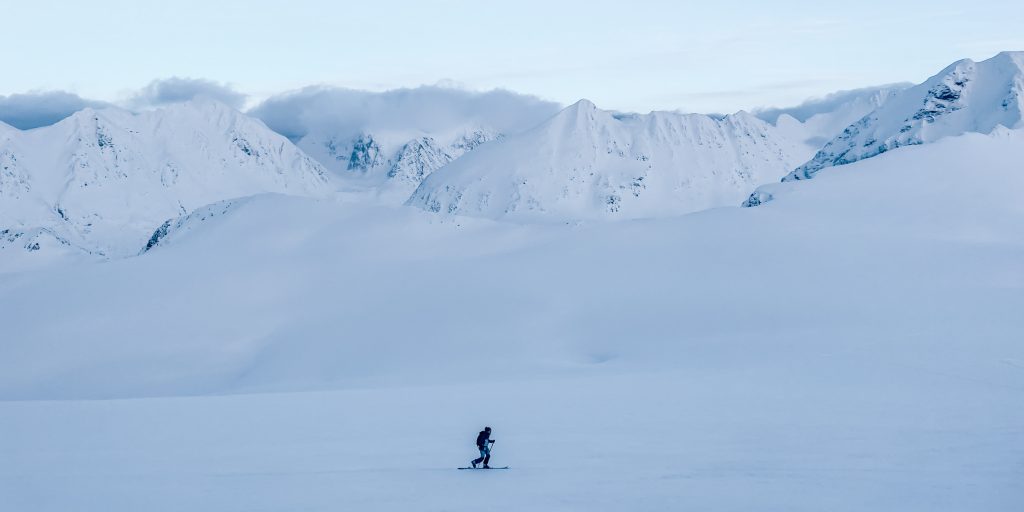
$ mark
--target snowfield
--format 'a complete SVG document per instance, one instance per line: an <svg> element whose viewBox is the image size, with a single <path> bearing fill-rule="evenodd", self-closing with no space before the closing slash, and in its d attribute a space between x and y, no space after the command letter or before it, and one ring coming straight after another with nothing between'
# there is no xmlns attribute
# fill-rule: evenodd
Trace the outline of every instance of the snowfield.
<svg viewBox="0 0 1024 512"><path fill-rule="evenodd" d="M1024 319L1024 172L1024 131L1000 129L903 148L823 172L814 179L766 186L774 200L757 208L729 207L658 220L516 224L329 199L263 195L206 209L168 227L167 234L142 256L99 263L57 259L30 271L0 273L0 502L5 510L60 511L448 510L971 511L1011 512L1024 509ZM513 466L508 472L455 471L475 456L473 437L485 424L494 427L494 463Z"/></svg>

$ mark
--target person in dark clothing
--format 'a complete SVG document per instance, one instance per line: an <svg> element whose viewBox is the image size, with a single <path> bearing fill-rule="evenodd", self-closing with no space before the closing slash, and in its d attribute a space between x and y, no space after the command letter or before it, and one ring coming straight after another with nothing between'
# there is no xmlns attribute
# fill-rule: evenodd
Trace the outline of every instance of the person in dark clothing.
<svg viewBox="0 0 1024 512"><path fill-rule="evenodd" d="M471 461L472 468L476 468L479 463L483 461L483 468L490 469L489 464L488 466L490 455L490 445L496 442L492 439L490 439L491 431L491 427L485 427L485 429L479 433L476 442L477 447L480 453L480 457Z"/></svg>

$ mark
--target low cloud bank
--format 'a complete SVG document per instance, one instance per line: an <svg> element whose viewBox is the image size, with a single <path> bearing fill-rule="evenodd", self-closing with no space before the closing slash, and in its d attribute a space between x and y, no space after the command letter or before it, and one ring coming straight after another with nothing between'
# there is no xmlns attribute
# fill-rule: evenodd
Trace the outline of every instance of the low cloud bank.
<svg viewBox="0 0 1024 512"><path fill-rule="evenodd" d="M235 90L228 85L209 80L188 78L173 77L155 80L134 94L128 101L128 107L139 108L157 107L170 104L188 101L199 98L212 99L223 103L236 109L243 109L248 96Z"/></svg>
<svg viewBox="0 0 1024 512"><path fill-rule="evenodd" d="M53 124L84 108L110 106L107 103L85 99L73 93L62 91L42 91L0 96L0 121L19 129L30 129Z"/></svg>
<svg viewBox="0 0 1024 512"><path fill-rule="evenodd" d="M521 131L536 125L553 115L561 108L559 104L504 90L474 92L456 88L437 86L425 86L381 92L372 92L325 86L312 86L271 97L249 112L276 131L294 140L302 137L310 132L326 132L336 134L353 134L361 130L382 129L415 129L427 132L436 132L457 128L467 123L478 122L503 132Z"/></svg>
<svg viewBox="0 0 1024 512"><path fill-rule="evenodd" d="M818 113L829 112L833 111L845 104L858 98L865 97L891 90L899 90L907 88L913 85L908 83L897 83L835 92L820 98L812 98L796 106L784 108L768 108L756 110L754 114L763 120L774 123L781 114L788 114L802 122Z"/></svg>

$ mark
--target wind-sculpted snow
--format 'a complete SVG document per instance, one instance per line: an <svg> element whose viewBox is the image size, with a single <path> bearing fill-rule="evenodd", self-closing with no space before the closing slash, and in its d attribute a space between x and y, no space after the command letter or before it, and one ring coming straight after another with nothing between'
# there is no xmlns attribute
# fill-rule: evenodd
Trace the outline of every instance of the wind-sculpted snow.
<svg viewBox="0 0 1024 512"><path fill-rule="evenodd" d="M325 169L286 140L263 125L221 104L210 101L196 101L138 114L116 109L83 110L54 125L24 132L10 129L0 130L0 227L16 233L42 229L88 253L111 256L137 254L152 233L163 221L186 214L194 209L224 199L269 192L303 195L321 195L331 191Z"/></svg>
<svg viewBox="0 0 1024 512"><path fill-rule="evenodd" d="M971 132L988 133L998 126L1013 128L1021 126L1024 107L1024 52L1005 52L979 63L968 59L956 62L925 82L905 90L873 112L852 124L827 144L809 161L791 172L783 179L790 180L810 179L823 169L872 157L903 146L929 143L945 137Z"/></svg>
<svg viewBox="0 0 1024 512"><path fill-rule="evenodd" d="M630 218L674 215L737 203L755 185L779 178L810 153L808 148L768 123L742 112L719 119L704 115L657 112L646 115L613 115L584 100L570 107L537 128L482 147L429 175L409 199L408 204L433 212L497 218L524 218L553 220Z"/></svg>

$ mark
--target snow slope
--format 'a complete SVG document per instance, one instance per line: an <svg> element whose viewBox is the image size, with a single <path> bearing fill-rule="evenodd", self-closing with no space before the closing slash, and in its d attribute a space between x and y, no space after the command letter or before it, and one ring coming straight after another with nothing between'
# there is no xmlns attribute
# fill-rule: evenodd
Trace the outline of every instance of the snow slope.
<svg viewBox="0 0 1024 512"><path fill-rule="evenodd" d="M221 199L273 192L310 196L323 195L332 189L322 167L264 124L214 101L196 101L138 114L119 109L83 110L51 126L25 131L0 128L0 227L10 238L18 234L19 242L11 245L34 251L36 243L20 243L42 233L54 243L89 253L112 256L135 254L162 222Z"/></svg>
<svg viewBox="0 0 1024 512"><path fill-rule="evenodd" d="M956 62L921 84L905 90L873 112L852 124L827 144L809 161L791 172L785 180L810 179L824 168L845 164L874 156L903 146L930 143L945 137L971 132L988 133L999 126L1010 128L1022 127L1022 112L1024 105L1024 52L1003 52L988 60L977 62L967 59Z"/></svg>
<svg viewBox="0 0 1024 512"><path fill-rule="evenodd" d="M528 225L275 195L238 202L223 215L191 220L141 257L1 276L0 411L0 495L12 510L488 510L930 511L1014 511L1022 508L1024 346L1020 342L1024 301L1022 131L998 130L989 135L967 134L852 163L809 182L772 185L778 199L758 209L722 208L674 218L576 225ZM513 466L509 472L455 472L473 456L472 437L486 423L495 428L495 461Z"/></svg>
<svg viewBox="0 0 1024 512"><path fill-rule="evenodd" d="M592 103L583 99L533 130L484 147L456 161L426 178L407 203L429 211L493 218L523 218L555 220L629 218L675 215L724 205L743 198L750 186L777 178L810 153L801 143L787 139L773 126L744 112L718 119L705 115L656 112L645 115L616 115L599 109Z"/></svg>

